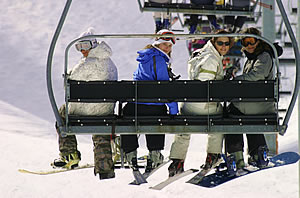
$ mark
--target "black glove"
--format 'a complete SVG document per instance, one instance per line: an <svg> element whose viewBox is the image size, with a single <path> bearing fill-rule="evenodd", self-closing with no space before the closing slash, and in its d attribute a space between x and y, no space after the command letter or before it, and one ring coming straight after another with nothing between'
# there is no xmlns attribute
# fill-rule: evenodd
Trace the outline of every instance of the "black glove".
<svg viewBox="0 0 300 198"><path fill-rule="evenodd" d="M168 67L168 71L169 77L173 80L171 81L178 80L181 76L182 75L177 75L177 76L172 72L172 68Z"/></svg>
<svg viewBox="0 0 300 198"><path fill-rule="evenodd" d="M234 74L233 74L236 68L233 66L229 68L226 70L226 72L224 76L224 80L230 80L233 76L234 78Z"/></svg>

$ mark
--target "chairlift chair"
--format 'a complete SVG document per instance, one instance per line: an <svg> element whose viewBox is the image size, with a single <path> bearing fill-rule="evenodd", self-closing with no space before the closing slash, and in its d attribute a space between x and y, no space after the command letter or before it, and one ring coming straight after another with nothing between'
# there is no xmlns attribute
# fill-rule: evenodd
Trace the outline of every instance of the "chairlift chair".
<svg viewBox="0 0 300 198"><path fill-rule="evenodd" d="M67 75L68 55L70 47L80 40L94 37L104 39L109 38L113 39L124 38L151 38L159 36L154 34L104 34L100 35L86 36L71 41L66 48L65 53L65 81L66 109L69 102L118 102L120 107L123 102L134 102L138 101L145 102L169 102L173 101L182 102L188 101L207 102L214 101L226 103L230 101L252 101L259 102L272 101L276 102L278 107L279 98L278 94L280 77L278 56L275 48L271 42L264 38L256 35L240 34L219 35L211 34L179 34L174 36L182 40L187 39L196 38L226 36L249 36L261 39L271 45L275 55L275 64L277 71L277 78L274 80L250 82L248 81L194 81L189 80L175 81L91 81L87 82L70 80ZM52 64L52 60L56 43L72 1L73 0L67 0L66 4L50 46L47 63L47 88L50 101L58 126L59 131L62 135L81 134L104 134L108 133L127 134L158 133L224 133L228 134L247 133L279 133L283 135L286 131L291 114L295 104L299 89L299 72L298 72L300 61L297 43L282 5L281 0L277 0L278 7L282 15L289 34L293 43L297 70L296 75L295 86L290 104L284 116L283 122L281 122L278 116L278 112L270 115L261 115L230 117L215 116L211 115L203 116L183 116L179 115L162 117L140 116L127 117L122 115L122 109L119 108L118 113L112 116L79 116L66 114L66 121L64 124L58 113L58 109L52 88L51 70ZM166 38L171 36L164 35Z"/></svg>

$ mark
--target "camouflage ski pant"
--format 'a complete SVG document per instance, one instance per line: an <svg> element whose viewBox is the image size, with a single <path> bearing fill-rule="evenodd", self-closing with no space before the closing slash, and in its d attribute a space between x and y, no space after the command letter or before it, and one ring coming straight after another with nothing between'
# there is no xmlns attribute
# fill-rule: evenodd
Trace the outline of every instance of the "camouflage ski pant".
<svg viewBox="0 0 300 198"><path fill-rule="evenodd" d="M92 137L94 148L94 160L95 168L94 170L95 174L100 173L105 173L110 172L114 170L114 166L112 158L111 139L109 135L93 135ZM59 150L62 155L67 155L76 151L77 151L77 140L75 135L69 135L65 137L62 137L58 132L58 136ZM59 112L59 113L64 122L65 120L65 104L60 107ZM57 128L57 123L56 125L56 130Z"/></svg>

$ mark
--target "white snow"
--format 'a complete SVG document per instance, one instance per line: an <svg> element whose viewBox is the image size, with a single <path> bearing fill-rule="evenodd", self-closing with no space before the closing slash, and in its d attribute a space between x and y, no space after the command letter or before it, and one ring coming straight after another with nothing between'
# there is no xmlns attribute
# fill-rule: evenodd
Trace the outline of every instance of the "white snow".
<svg viewBox="0 0 300 198"><path fill-rule="evenodd" d="M54 118L47 95L46 82L46 63L49 46L57 24L66 1L12 0L2 0L0 8L0 19L1 23L0 34L1 39L0 58L1 71L0 76L1 81L0 92L0 129L1 133L0 146L1 151L0 176L0 197L18 198L23 197L39 198L66 197L101 197L110 198L114 197L127 198L160 198L207 197L211 198L228 197L258 198L262 197L283 198L294 198L299 196L299 163L267 170L237 179L215 188L209 189L185 183L192 175L176 182L161 191L156 191L148 188L167 178L167 166L158 171L153 177L149 178L149 183L139 186L127 185L133 178L130 170L116 170L116 178L102 181L93 175L93 169L87 169L58 174L43 176L19 173L18 168L34 170L50 169L49 165L58 155L57 137L54 126ZM63 84L61 75L63 71L64 51L66 45L89 27L93 26L97 33L153 33L154 27L151 13L140 13L137 1L129 1L91 0L87 1L73 0L71 7L57 44L53 61L53 86L58 105L62 104L64 100ZM119 73L119 79L131 79L136 66L136 52L152 41L148 39L106 39L105 41L112 47L113 51L112 59L118 67ZM206 135L193 135L186 162L185 168L199 168L206 156ZM298 144L297 105L291 118L286 136L279 136L279 152L290 151L298 152ZM173 65L175 73L179 73L186 79L186 62L188 55L184 42L177 42L173 50ZM78 136L79 148L82 154L82 163L93 162L92 142L90 135ZM73 48L69 57L70 65L74 65L81 57ZM173 135L167 135L164 155L167 156L173 139ZM146 153L143 139L141 140L139 154ZM286 106L290 100L284 100ZM178 23L175 28L180 28ZM295 81L290 77L289 81Z"/></svg>

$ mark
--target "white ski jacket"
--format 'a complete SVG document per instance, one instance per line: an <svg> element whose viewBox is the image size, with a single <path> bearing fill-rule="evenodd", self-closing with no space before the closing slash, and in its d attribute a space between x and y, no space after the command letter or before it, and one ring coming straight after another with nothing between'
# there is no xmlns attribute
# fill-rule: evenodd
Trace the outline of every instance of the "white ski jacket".
<svg viewBox="0 0 300 198"><path fill-rule="evenodd" d="M69 78L73 80L91 81L104 80L118 80L118 75L117 68L110 58L112 54L112 50L106 43L102 41L102 42L98 44L96 48L91 49L87 57L83 57L80 61L69 73ZM69 114L82 115L104 115L113 114L115 105L114 103L69 103Z"/></svg>
<svg viewBox="0 0 300 198"><path fill-rule="evenodd" d="M210 80L223 80L223 66L222 62L223 56L222 57L209 40L206 45L201 49L194 51L200 53L188 61L188 73L189 79L194 80L199 80L203 81ZM180 104L181 113L189 115L201 115L214 114L218 114L222 113L222 107L220 103L214 102L207 103L203 102L199 103L186 102Z"/></svg>

